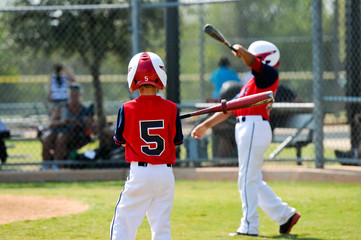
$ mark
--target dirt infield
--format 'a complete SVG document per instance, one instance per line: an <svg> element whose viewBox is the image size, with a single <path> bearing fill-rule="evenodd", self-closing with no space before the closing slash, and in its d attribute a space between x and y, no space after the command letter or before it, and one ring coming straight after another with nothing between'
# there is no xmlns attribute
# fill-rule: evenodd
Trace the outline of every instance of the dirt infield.
<svg viewBox="0 0 361 240"><path fill-rule="evenodd" d="M16 195L6 194L4 195L0 195L0 224L4 224L14 222L16 221L31 220L61 216L79 213L87 210L89 206L74 200L63 198L65 197L44 197L36 196Z"/></svg>

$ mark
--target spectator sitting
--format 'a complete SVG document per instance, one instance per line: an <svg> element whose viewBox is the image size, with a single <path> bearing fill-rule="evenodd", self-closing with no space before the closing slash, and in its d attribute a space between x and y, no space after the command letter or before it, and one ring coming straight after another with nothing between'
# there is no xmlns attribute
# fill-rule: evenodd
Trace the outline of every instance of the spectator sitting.
<svg viewBox="0 0 361 240"><path fill-rule="evenodd" d="M49 129L45 134L43 138L43 149L42 153L44 161L55 160L62 160L69 159L69 150L73 150L78 149L86 144L90 141L91 130L93 121L92 117L93 113L88 109L90 108L84 106L81 101L81 86L77 83L72 83L69 87L69 101L66 107L56 109L51 116ZM48 168L45 165L43 169ZM54 164L53 168L57 168Z"/></svg>
<svg viewBox="0 0 361 240"><path fill-rule="evenodd" d="M298 95L292 90L288 87L280 84L276 92L275 97L275 102L302 102L302 99L298 97ZM277 114L276 116L273 111L272 112L271 110L269 124L270 122L272 133L275 127L275 126L284 125L287 120L289 113Z"/></svg>
<svg viewBox="0 0 361 240"><path fill-rule="evenodd" d="M275 98L275 102L302 102L302 101L295 92L294 92L289 88L283 85L279 85L279 86L276 93Z"/></svg>
<svg viewBox="0 0 361 240"><path fill-rule="evenodd" d="M8 156L7 151L7 149L4 138L9 138L10 136L10 132L6 125L0 120L0 156L1 162L2 164L6 162Z"/></svg>
<svg viewBox="0 0 361 240"><path fill-rule="evenodd" d="M69 83L70 83L74 82L74 78L71 77L66 75L66 72L63 66L59 64L55 64L54 67L54 74L52 74L48 87L48 94L47 98L49 106L49 115L51 115L52 111L56 110L56 108L65 106L67 104L68 98L68 94L67 92Z"/></svg>
<svg viewBox="0 0 361 240"><path fill-rule="evenodd" d="M230 67L230 63L228 59L226 57L222 57L218 63L219 67L211 73L210 81L213 85L214 90L212 96L213 99L219 99L220 97L220 91L224 82L231 81L236 81L240 82L240 80L236 72L229 68Z"/></svg>
<svg viewBox="0 0 361 240"><path fill-rule="evenodd" d="M236 118L233 116L231 116L224 121L212 127L212 147L213 157L218 158L237 158L237 145L235 139L235 132ZM233 99L241 90L242 86L241 82L237 81L226 81L222 86L220 93L220 98L229 101Z"/></svg>
<svg viewBox="0 0 361 240"><path fill-rule="evenodd" d="M361 147L357 147L359 148L353 148L347 151L335 150L335 156L338 158L346 158L361 159ZM360 126L361 124L361 113L357 113L356 115L355 113L354 119L355 123ZM340 164L345 165L350 165L357 166L361 166L361 162L359 163L353 163L343 162Z"/></svg>

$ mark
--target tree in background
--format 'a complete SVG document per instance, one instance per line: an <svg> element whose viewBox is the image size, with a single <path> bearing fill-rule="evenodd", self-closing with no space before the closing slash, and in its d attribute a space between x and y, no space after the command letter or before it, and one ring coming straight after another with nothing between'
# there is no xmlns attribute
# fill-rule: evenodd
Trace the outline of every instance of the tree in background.
<svg viewBox="0 0 361 240"><path fill-rule="evenodd" d="M16 75L18 72L18 68L17 68L15 63L17 56L14 56L10 50L8 50L8 48L9 42L7 38L8 34L8 30L6 29L6 25L4 22L0 21L0 47L1 51L0 58L0 77L1 75L0 82L1 86L0 91L0 103L12 102L12 98L14 98L7 93L17 91L17 86L13 84L9 84L7 81L8 77Z"/></svg>
<svg viewBox="0 0 361 240"><path fill-rule="evenodd" d="M82 61L92 76L96 105L99 128L99 138L102 139L102 130L106 125L105 115L103 105L103 96L100 78L100 72L101 66L108 53L124 57L120 60L119 64L128 62L131 49L131 43L129 29L129 15L130 11L126 8L118 9L113 8L103 9L83 9L71 10L73 9L54 10L40 9L39 6L60 6L81 5L112 4L121 2L114 0L75 0L71 1L53 0L41 0L37 1L25 0L14 0L14 5L19 6L28 6L35 7L24 11L19 11L14 14L9 14L7 23L10 32L13 39L20 49L29 49L35 53L40 52L50 54L56 52L68 56L79 55ZM157 25L157 20L152 23ZM124 0L124 5L128 2ZM153 19L160 19L156 17Z"/></svg>

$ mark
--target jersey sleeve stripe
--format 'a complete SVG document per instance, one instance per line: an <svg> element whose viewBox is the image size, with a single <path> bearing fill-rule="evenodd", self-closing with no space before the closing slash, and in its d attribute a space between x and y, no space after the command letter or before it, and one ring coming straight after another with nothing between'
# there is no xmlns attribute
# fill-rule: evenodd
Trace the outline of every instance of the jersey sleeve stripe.
<svg viewBox="0 0 361 240"><path fill-rule="evenodd" d="M125 141L121 141L117 140L115 136L113 138L115 144L118 145L125 144Z"/></svg>
<svg viewBox="0 0 361 240"><path fill-rule="evenodd" d="M176 142L173 144L177 145L181 145L183 143L183 139L182 141Z"/></svg>

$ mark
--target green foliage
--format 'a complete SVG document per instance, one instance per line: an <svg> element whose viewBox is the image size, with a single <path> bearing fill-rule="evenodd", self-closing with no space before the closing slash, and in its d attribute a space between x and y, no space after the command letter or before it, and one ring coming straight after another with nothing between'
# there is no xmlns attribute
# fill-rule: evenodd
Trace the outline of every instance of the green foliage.
<svg viewBox="0 0 361 240"><path fill-rule="evenodd" d="M312 71L312 24L311 0L299 1L271 0L260 0L256 1L242 1L225 5L214 4L195 7L190 7L182 11L182 17L184 20L181 26L183 49L188 49L182 52L182 73L196 72L200 70L199 61L200 34L202 28L199 15L204 14L204 20L203 24L208 23L213 25L221 31L231 44L239 43L247 47L254 41L262 39L270 41L276 44L280 50L281 54L281 60L280 71ZM224 55L230 58L233 68L239 72L248 70L239 63L239 59L235 59L226 47L205 36L205 71L208 73L215 68L220 57ZM329 2L324 4L329 7L323 11L323 20L324 32L328 35L324 38L325 50L325 66L332 67L331 62L332 58L328 57L332 44L329 37L332 33L335 13ZM221 16L229 16L226 21Z"/></svg>
<svg viewBox="0 0 361 240"><path fill-rule="evenodd" d="M11 52L8 48L9 42L8 44L7 38L8 32L6 29L6 24L3 23L5 22L0 21L0 50L1 48L0 60L1 64L0 65L0 76L3 75L15 75L18 71L18 70L14 63L14 58L11 53Z"/></svg>
<svg viewBox="0 0 361 240"><path fill-rule="evenodd" d="M62 196L88 204L89 208L86 212L74 215L29 221L22 221L0 225L0 235L13 240L32 239L36 240L47 239L109 239L109 228L116 203L123 186L123 182L75 182L73 183L40 183L18 184L0 184L0 194L12 194L46 196ZM361 197L360 184L309 183L283 182L271 182L269 184L277 195L301 212L302 216L290 235L278 235L278 225L270 219L263 211L259 210L260 216L260 239L358 239L361 220L361 206L358 201ZM241 215L241 204L236 182L176 181L175 198L171 218L172 239L200 239L230 239L228 233L236 230L239 226ZM149 225L145 218L138 230L137 239L151 239ZM254 239L254 237L242 237L242 239Z"/></svg>
<svg viewBox="0 0 361 240"><path fill-rule="evenodd" d="M29 48L36 52L41 51L48 54L58 50L69 57L75 54L80 55L85 65L89 68L99 66L102 60L107 52L112 52L117 54L129 51L129 48L125 47L129 42L129 35L124 33L127 33L128 18L128 11L120 9L116 10L109 9L100 11L86 10L60 11L62 10L50 11L28 11L10 15L8 20L11 34L17 44L23 48ZM79 0L69 2L70 5L83 4L93 4L110 3L110 1L91 1ZM64 1L41 1L39 5L43 6L60 5L65 5ZM15 5L25 5L32 6L31 1L22 0L18 0Z"/></svg>

